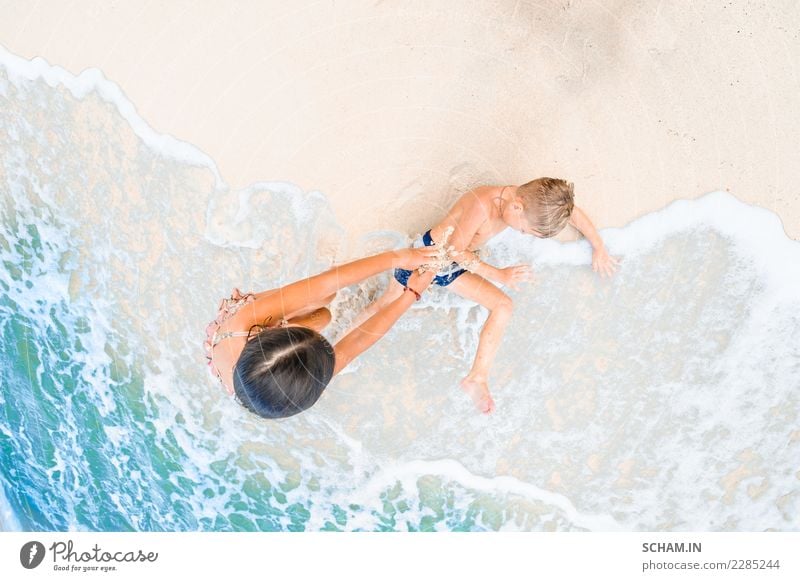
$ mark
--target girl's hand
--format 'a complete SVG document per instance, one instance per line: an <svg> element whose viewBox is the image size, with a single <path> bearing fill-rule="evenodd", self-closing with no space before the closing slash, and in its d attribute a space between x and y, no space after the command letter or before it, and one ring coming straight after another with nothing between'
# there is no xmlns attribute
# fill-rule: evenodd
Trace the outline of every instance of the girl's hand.
<svg viewBox="0 0 800 581"><path fill-rule="evenodd" d="M395 256L392 262L395 268L402 268L408 270L413 270L427 263L434 262L437 255L438 249L432 246L418 248L407 248L394 251Z"/></svg>
<svg viewBox="0 0 800 581"><path fill-rule="evenodd" d="M592 262L592 270L603 276L612 276L619 265L619 260L613 257L609 256L604 246L593 251Z"/></svg>
<svg viewBox="0 0 800 581"><path fill-rule="evenodd" d="M421 294L429 287L436 273L432 271L427 271L421 274L416 271L412 273L407 282L407 286L412 289Z"/></svg>
<svg viewBox="0 0 800 581"><path fill-rule="evenodd" d="M529 282L534 279L532 266L528 265L517 265L500 269L501 275L501 283L515 290L519 290L519 285L524 282Z"/></svg>

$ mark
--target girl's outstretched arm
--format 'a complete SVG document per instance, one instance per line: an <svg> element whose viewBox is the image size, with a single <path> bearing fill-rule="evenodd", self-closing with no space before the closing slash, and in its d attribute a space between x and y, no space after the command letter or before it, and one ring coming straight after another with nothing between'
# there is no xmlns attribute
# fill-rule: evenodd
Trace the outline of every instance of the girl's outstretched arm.
<svg viewBox="0 0 800 581"><path fill-rule="evenodd" d="M395 250L360 259L334 267L320 274L290 284L270 292L253 304L253 320L259 321L271 316L279 318L301 310L311 305L322 305L341 288L357 283L386 270L397 267L414 269L434 259L437 251L430 247Z"/></svg>
<svg viewBox="0 0 800 581"><path fill-rule="evenodd" d="M409 278L407 287L414 290L405 291L397 298L379 311L336 343L334 347L335 359L334 376L343 369L359 355L365 351L380 339L408 309L417 299L415 292L421 294L429 286L436 273L429 271L422 274L414 272Z"/></svg>

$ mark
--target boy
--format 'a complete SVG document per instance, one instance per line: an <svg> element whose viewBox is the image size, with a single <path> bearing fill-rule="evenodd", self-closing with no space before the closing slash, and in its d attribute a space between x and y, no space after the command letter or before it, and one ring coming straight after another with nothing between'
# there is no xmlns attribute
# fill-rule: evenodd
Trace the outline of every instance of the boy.
<svg viewBox="0 0 800 581"><path fill-rule="evenodd" d="M603 275L611 275L617 270L618 260L608 255L602 240L589 219L573 202L573 184L563 180L544 177L519 186L480 186L463 195L439 224L424 234L421 240L415 241L414 246L440 246L439 260L432 267L438 270L432 283L450 288L462 297L475 301L489 310L489 315L481 331L476 355L470 372L460 383L461 388L470 395L477 408L484 413L491 413L495 406L487 385L489 371L513 307L512 299L490 281L517 289L520 283L532 280L532 269L527 264L498 269L480 261L474 251L507 227L542 238L555 237L569 222L589 240L593 248L592 269ZM365 318L398 298L405 290L411 271L397 268L385 294L366 309L358 319ZM424 289L412 289L417 293Z"/></svg>

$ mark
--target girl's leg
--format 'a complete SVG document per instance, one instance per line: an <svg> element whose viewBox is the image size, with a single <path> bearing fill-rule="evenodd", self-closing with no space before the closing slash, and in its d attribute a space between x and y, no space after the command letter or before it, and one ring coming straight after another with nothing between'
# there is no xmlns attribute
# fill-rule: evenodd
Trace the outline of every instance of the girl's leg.
<svg viewBox="0 0 800 581"><path fill-rule="evenodd" d="M461 381L461 386L472 398L479 410L485 413L489 413L494 410L494 402L488 390L488 375L506 326L512 314L513 304L512 299L489 281L474 273L466 272L453 281L448 287L461 296L478 303L488 309L490 313L481 331L476 355L470 373Z"/></svg>

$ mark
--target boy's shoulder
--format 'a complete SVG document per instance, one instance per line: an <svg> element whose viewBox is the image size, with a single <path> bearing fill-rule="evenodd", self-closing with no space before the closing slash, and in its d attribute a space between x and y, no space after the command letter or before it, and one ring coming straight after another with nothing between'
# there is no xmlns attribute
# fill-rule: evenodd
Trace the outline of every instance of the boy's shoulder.
<svg viewBox="0 0 800 581"><path fill-rule="evenodd" d="M495 186L476 186L462 195L460 199L463 202L470 205L477 205L484 206L492 200L496 195L496 190L499 189Z"/></svg>
<svg viewBox="0 0 800 581"><path fill-rule="evenodd" d="M477 186L461 196L460 202L466 210L472 213L481 213L487 217L492 214L493 200L498 197L501 187L495 186Z"/></svg>
<svg viewBox="0 0 800 581"><path fill-rule="evenodd" d="M481 185L473 188L469 193L471 193L477 197L487 197L492 195L495 191L499 190L499 186L487 185Z"/></svg>

